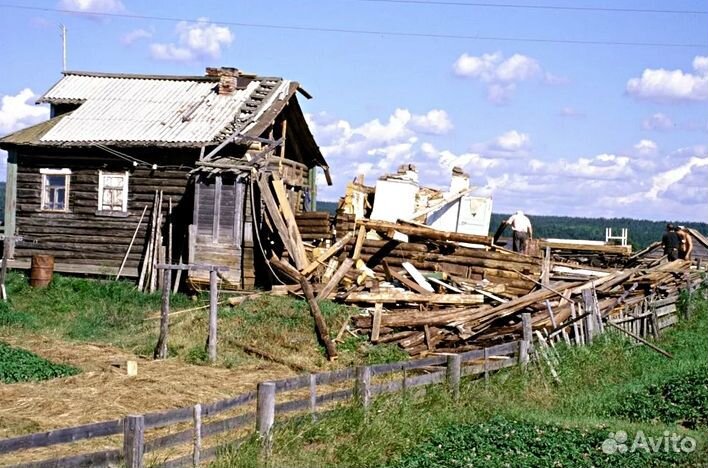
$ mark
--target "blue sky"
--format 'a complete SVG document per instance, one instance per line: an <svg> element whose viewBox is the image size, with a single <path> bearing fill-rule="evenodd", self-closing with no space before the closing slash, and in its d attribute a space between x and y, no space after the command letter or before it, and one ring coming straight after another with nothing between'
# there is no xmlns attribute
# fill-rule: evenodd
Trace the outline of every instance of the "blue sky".
<svg viewBox="0 0 708 468"><path fill-rule="evenodd" d="M0 8L0 52L4 60L0 85L0 133L6 133L46 118L47 110L32 103L61 76L61 54L58 24L68 27L68 69L97 71L202 75L205 66L234 66L246 71L298 80L315 98L303 104L316 137L333 169L335 185L320 188L321 199L336 200L356 173L364 173L369 183L403 163L415 163L425 184L444 188L453 165L463 166L481 193L493 195L495 212L523 209L529 213L707 221L708 209L708 14L693 14L602 11L612 9L708 11L704 1L516 1L515 5L589 7L597 10L489 7L439 3L347 0L315 0L255 2L206 0L202 1L55 0L7 2L37 9ZM699 47L631 46L614 43L689 44ZM367 35L331 31L344 29L371 31ZM382 34L403 32L426 35L417 37ZM98 13L94 15L60 12L56 9ZM570 43L566 41L601 42L606 44ZM547 39L553 42L538 42L521 39Z"/></svg>

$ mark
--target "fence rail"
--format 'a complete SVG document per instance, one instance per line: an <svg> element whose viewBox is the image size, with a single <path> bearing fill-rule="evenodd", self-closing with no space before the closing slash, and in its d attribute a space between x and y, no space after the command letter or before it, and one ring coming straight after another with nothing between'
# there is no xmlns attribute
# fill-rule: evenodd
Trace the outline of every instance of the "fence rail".
<svg viewBox="0 0 708 468"><path fill-rule="evenodd" d="M219 446L201 448L203 439L253 427L262 435L269 435L275 417L297 412L317 414L324 406L354 397L358 403L367 406L373 396L397 392L412 388L446 382L448 389L456 399L459 395L460 377L472 375L482 375L486 378L490 373L507 367L528 364L533 338L530 314L522 314L523 339L458 354L437 355L418 360L381 364L306 375L259 384L257 389L221 401L141 415L130 415L125 418L0 440L0 455L123 434L123 448L94 452L15 465L24 468L104 466L121 462L130 468L144 467L146 454L193 442L192 454L161 460L161 466L170 467L186 466L217 457ZM677 322L676 296L636 307L619 317L606 318L618 326L645 336L651 333L656 337L661 330ZM145 431L169 428L175 431L169 434L146 437ZM243 408L243 413L220 419L210 420L229 411ZM543 349L548 344L539 342L539 357L548 360ZM289 392L297 392L295 399L282 399ZM589 327L588 332L595 326L582 319L581 324ZM233 441L244 440L243 434L233 436ZM309 389L309 394L303 397L304 389ZM280 401L276 402L277 395L281 395ZM553 334L547 339L552 343ZM569 323L562 328L574 326Z"/></svg>

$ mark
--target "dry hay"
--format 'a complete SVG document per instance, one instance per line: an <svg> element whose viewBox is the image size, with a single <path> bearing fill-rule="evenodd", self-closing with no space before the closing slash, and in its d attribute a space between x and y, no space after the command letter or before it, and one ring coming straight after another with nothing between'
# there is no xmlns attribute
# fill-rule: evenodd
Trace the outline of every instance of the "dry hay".
<svg viewBox="0 0 708 468"><path fill-rule="evenodd" d="M236 370L191 365L175 360L156 361L139 358L122 350L103 344L70 343L47 337L29 334L16 335L0 335L0 339L11 345L27 349L47 359L79 367L83 373L74 376L40 382L0 385L0 438L95 422L120 418L128 414L138 414L187 406L215 401L253 390L260 381L284 378L294 375L293 371L284 366L263 361L242 365ZM97 450L118 448L120 439L113 440L106 438L33 451L33 459ZM129 359L138 361L138 376L127 377L124 369L113 367L111 363L124 362ZM10 458L0 456L0 462L20 462L19 452ZM25 452L21 458L25 459L32 454Z"/></svg>

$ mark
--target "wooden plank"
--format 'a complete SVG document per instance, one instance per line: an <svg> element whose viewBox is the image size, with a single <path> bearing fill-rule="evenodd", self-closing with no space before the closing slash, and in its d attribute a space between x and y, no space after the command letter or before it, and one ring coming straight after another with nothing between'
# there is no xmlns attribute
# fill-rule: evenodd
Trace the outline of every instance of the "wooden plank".
<svg viewBox="0 0 708 468"><path fill-rule="evenodd" d="M394 279L403 285L407 287L413 291L423 294L428 294L429 292L417 283L407 278L401 274L395 271L389 267L388 263L384 259L383 264L385 275L389 280Z"/></svg>
<svg viewBox="0 0 708 468"><path fill-rule="evenodd" d="M308 276L316 270L320 265L324 265L327 260L341 250L349 241L353 236L352 232L347 233L347 234L321 254L307 266L301 270L302 275Z"/></svg>
<svg viewBox="0 0 708 468"><path fill-rule="evenodd" d="M296 220L294 215L282 180L277 175L273 174L272 186L278 201L280 210L282 214L286 227L295 251L291 253L299 270L305 268L308 264L308 258L299 231Z"/></svg>
<svg viewBox="0 0 708 468"><path fill-rule="evenodd" d="M305 268L308 262L303 262L299 253L299 247L295 246L289 232L286 224L271 191L270 186L265 176L258 177L258 184L260 191L262 203L263 202L270 219L273 223L280 238L284 246L293 258L298 270Z"/></svg>
<svg viewBox="0 0 708 468"><path fill-rule="evenodd" d="M106 436L122 433L123 428L123 424L122 420L111 420L62 429L57 429L46 432L32 434L0 440L0 454L8 453L23 449L43 447Z"/></svg>
<svg viewBox="0 0 708 468"><path fill-rule="evenodd" d="M345 258L335 272L325 285L319 292L315 300L322 300L327 298L334 290L340 282L353 266L354 264L354 260L350 258Z"/></svg>
<svg viewBox="0 0 708 468"><path fill-rule="evenodd" d="M421 273L409 262L403 262L402 266L406 271L413 279L417 283L425 290L430 293L434 293L435 291L434 289Z"/></svg>
<svg viewBox="0 0 708 468"><path fill-rule="evenodd" d="M357 221L357 224L373 230L384 232L390 231L392 233L396 231L412 236L415 236L434 240L447 241L462 242L474 244L491 245L491 238L487 236L481 236L469 234L445 231L441 231L425 226L413 226L404 224L362 219Z"/></svg>
<svg viewBox="0 0 708 468"><path fill-rule="evenodd" d="M351 303L369 303L373 304L378 302L387 304L400 302L421 303L448 304L463 305L482 304L484 299L482 295L476 294L422 294L405 291L394 291L383 291L378 293L368 292L352 292L347 295L344 302Z"/></svg>
<svg viewBox="0 0 708 468"><path fill-rule="evenodd" d="M11 466L13 468L66 468L96 466L112 466L123 459L123 455L122 450L115 449L113 450L100 451L51 459L40 461L23 463Z"/></svg>
<svg viewBox="0 0 708 468"><path fill-rule="evenodd" d="M352 255L352 259L357 260L360 258L362 249L366 236L366 229L364 226L360 226L357 236L356 243L355 243Z"/></svg>

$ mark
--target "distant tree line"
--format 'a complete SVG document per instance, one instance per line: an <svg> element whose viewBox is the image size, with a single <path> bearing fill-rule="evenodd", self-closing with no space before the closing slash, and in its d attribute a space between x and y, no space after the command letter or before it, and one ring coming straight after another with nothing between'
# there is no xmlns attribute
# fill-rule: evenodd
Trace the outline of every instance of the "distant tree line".
<svg viewBox="0 0 708 468"><path fill-rule="evenodd" d="M534 231L534 237L594 240L605 241L605 227L613 228L613 234L619 235L621 228L628 228L628 241L633 246L633 250L640 250L654 242L660 240L667 222L694 228L703 233L708 234L708 224L700 222L666 221L655 221L626 218L589 218L558 216L528 215L533 225ZM490 224L490 235L493 235L500 223L508 218L510 214L493 213ZM332 202L318 201L317 206L318 211L327 211L334 215L338 203ZM507 228L504 236L510 236L512 232Z"/></svg>
<svg viewBox="0 0 708 468"><path fill-rule="evenodd" d="M533 224L534 237L547 238L556 238L594 240L605 241L605 228L609 227L613 229L613 235L619 235L621 228L628 228L628 241L635 251L642 249L654 242L660 240L665 229L667 222L694 228L703 233L708 232L708 224L697 222L671 221L660 221L640 220L628 218L588 218L557 216L527 215ZM495 213L491 217L490 229L493 234L501 222L511 215ZM510 235L508 231L504 234Z"/></svg>

